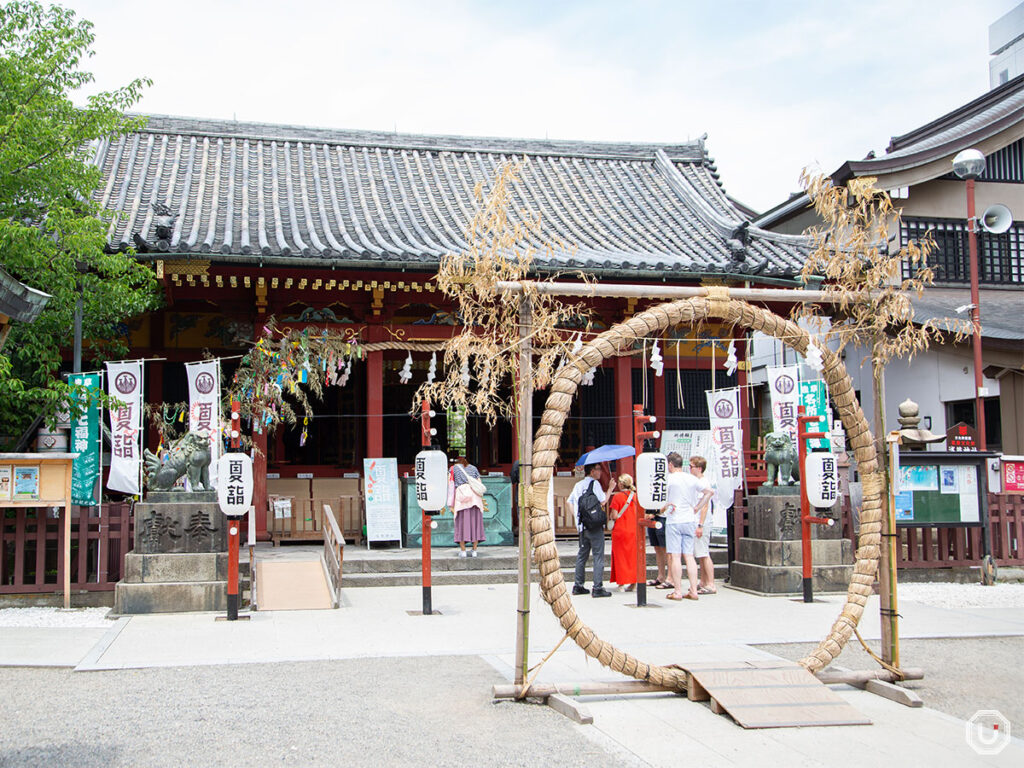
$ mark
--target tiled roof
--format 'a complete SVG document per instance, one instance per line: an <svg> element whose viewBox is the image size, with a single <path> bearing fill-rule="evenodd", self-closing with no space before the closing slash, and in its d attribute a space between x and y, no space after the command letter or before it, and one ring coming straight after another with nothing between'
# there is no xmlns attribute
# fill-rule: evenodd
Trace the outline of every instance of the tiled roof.
<svg viewBox="0 0 1024 768"><path fill-rule="evenodd" d="M620 144L408 135L150 116L145 130L96 146L95 161L104 174L96 200L117 214L108 233L110 248L136 247L142 253L198 253L232 260L285 264L314 258L337 264L434 267L444 253L465 249L464 230L474 211L474 185L488 184L502 161L526 159L521 182L513 186L513 209L540 212L545 240L565 245L537 259L547 269L578 268L602 274L687 273L790 277L799 272L806 240L751 228L723 190L702 141L676 145ZM173 222L161 222L155 204L166 206Z"/></svg>
<svg viewBox="0 0 1024 768"><path fill-rule="evenodd" d="M885 154L858 161L848 161L833 174L833 179L839 184L854 176L878 176L924 165L947 156L951 158L961 150L979 145L987 141L994 142L985 149L989 152L997 150L1024 136L1024 74L992 90L963 106L909 133L892 138Z"/></svg>

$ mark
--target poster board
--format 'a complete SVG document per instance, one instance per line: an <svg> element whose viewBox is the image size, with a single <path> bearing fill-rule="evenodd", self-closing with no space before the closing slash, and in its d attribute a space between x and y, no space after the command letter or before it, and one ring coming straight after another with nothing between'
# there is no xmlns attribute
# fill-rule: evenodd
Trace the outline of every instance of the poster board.
<svg viewBox="0 0 1024 768"><path fill-rule="evenodd" d="M1003 493L1024 495L1024 456L1001 456L1001 475Z"/></svg>
<svg viewBox="0 0 1024 768"><path fill-rule="evenodd" d="M895 520L898 525L976 526L982 524L985 507L985 459L960 453L932 452L905 452L900 455L898 491L895 497Z"/></svg>
<svg viewBox="0 0 1024 768"><path fill-rule="evenodd" d="M398 480L397 458L367 458L363 460L364 492L366 507L366 521L367 547L373 541L398 541L400 546L402 540L401 497Z"/></svg>
<svg viewBox="0 0 1024 768"><path fill-rule="evenodd" d="M674 451L681 455L685 469L688 465L690 457L696 455L704 457L708 461L704 476L714 488L718 488L717 452L713 443L711 430L666 430L661 433L660 452L666 455ZM726 509L720 504L714 502L711 513L711 527L716 534L725 529L727 522Z"/></svg>

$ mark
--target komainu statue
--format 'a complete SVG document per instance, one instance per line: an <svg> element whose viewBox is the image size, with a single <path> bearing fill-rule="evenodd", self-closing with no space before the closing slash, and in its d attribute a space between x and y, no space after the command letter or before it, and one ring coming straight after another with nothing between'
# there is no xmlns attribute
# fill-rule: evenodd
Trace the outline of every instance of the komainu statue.
<svg viewBox="0 0 1024 768"><path fill-rule="evenodd" d="M215 490L210 486L209 469L211 458L209 436L205 431L190 431L172 444L165 459L148 450L144 450L144 458L147 486L150 491L161 491L170 490L180 477L187 476L192 491Z"/></svg>
<svg viewBox="0 0 1024 768"><path fill-rule="evenodd" d="M793 485L793 478L799 478L798 457L797 450L790 435L784 431L774 431L765 436L765 459L767 470L767 480L766 485Z"/></svg>

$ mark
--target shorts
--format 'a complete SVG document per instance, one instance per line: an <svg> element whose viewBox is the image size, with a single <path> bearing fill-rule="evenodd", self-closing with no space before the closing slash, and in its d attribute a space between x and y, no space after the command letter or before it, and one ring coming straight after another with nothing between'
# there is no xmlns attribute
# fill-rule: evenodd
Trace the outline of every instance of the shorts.
<svg viewBox="0 0 1024 768"><path fill-rule="evenodd" d="M694 549L693 553L695 558L698 559L710 556L709 544L710 536L710 530L705 526L700 537L696 537L695 532Z"/></svg>
<svg viewBox="0 0 1024 768"><path fill-rule="evenodd" d="M671 554L684 554L693 555L694 551L694 547L696 524L692 522L679 524L669 524L666 528L666 544L667 552Z"/></svg>
<svg viewBox="0 0 1024 768"><path fill-rule="evenodd" d="M665 517L657 514L654 518L654 522L661 523L661 528L647 528L648 541L652 546L665 548L666 544L666 530Z"/></svg>

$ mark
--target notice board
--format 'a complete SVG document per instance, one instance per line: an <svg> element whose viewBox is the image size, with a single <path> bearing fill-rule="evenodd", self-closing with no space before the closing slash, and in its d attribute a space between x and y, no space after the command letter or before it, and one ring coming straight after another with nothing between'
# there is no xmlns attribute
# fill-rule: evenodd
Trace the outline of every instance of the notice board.
<svg viewBox="0 0 1024 768"><path fill-rule="evenodd" d="M900 453L898 470L899 478L895 496L895 520L898 525L912 525L973 526L982 524L987 510L986 453L965 453L916 451Z"/></svg>
<svg viewBox="0 0 1024 768"><path fill-rule="evenodd" d="M367 543L378 541L397 541L402 544L401 506L396 457L364 459L364 491L366 515Z"/></svg>

